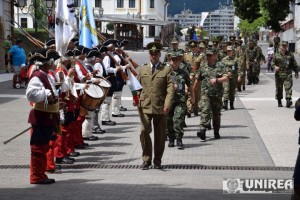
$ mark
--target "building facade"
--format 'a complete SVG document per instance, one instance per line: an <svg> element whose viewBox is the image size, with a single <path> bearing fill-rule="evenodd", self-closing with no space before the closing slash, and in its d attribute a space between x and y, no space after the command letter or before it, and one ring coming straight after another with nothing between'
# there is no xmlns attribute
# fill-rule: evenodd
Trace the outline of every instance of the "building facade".
<svg viewBox="0 0 300 200"><path fill-rule="evenodd" d="M12 9L13 1L11 0L1 0L0 3L0 45L1 43L0 48L0 71L1 71L5 70L4 59L4 52L3 45L2 45L5 38L6 40L7 36L8 35L13 35L11 34L12 29L10 25L12 14L13 16Z"/></svg>
<svg viewBox="0 0 300 200"><path fill-rule="evenodd" d="M99 8L103 8L103 17L109 17L125 18L135 19L165 21L167 14L168 0L90 0L91 4L94 9L95 16L98 14ZM24 28L33 28L33 20L30 14L23 14L28 12L26 7L23 9L24 13L22 12L20 8L14 7L15 16L15 20L18 24ZM143 30L144 31L143 35L146 37L158 37L161 31L160 27L150 26L145 26ZM75 5L80 6L82 0L74 0ZM106 32L106 25L104 22L101 28L103 32ZM28 0L27 5L31 4L32 0Z"/></svg>
<svg viewBox="0 0 300 200"><path fill-rule="evenodd" d="M219 9L209 13L205 19L203 19L204 21L203 27L206 32L211 36L215 37L219 35L228 36L234 33L234 19L235 13L234 6L232 5L220 5Z"/></svg>
<svg viewBox="0 0 300 200"><path fill-rule="evenodd" d="M185 10L184 10L179 14L174 15L174 17L168 19L168 20L181 25L182 28L186 28L194 26L199 27L199 26L201 22L202 14L193 14L191 10L189 9Z"/></svg>

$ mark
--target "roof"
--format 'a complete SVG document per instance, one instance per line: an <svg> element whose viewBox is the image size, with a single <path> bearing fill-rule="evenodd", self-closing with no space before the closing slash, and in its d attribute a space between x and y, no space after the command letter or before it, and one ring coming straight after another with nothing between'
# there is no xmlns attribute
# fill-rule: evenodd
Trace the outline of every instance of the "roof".
<svg viewBox="0 0 300 200"><path fill-rule="evenodd" d="M162 26L171 25L169 24L174 24L174 22L166 21L151 20L133 19L124 18L108 17L105 16L105 17L98 18L100 17L95 18L95 21L101 21L117 23L124 24L128 24L145 25Z"/></svg>

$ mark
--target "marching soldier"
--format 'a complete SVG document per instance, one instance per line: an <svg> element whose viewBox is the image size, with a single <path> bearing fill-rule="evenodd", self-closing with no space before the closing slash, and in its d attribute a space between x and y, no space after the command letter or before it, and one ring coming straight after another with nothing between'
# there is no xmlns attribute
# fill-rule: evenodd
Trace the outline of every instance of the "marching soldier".
<svg viewBox="0 0 300 200"><path fill-rule="evenodd" d="M255 76L257 68L257 65L259 65L259 59L260 55L256 48L254 48L254 41L250 39L248 45L248 46L245 51L246 66L247 72L247 77L248 81L247 85L255 84Z"/></svg>
<svg viewBox="0 0 300 200"><path fill-rule="evenodd" d="M299 76L298 72L300 72L295 59L293 53L287 50L288 45L288 41L282 41L281 46L281 47L278 52L275 53L272 62L272 67L274 68L275 72L276 95L276 98L278 102L278 107L282 107L282 103L281 101L283 97L283 86L284 86L286 93L286 107L290 108L289 107L292 105L292 88L293 84L292 71L296 72L295 73L295 77L297 80Z"/></svg>
<svg viewBox="0 0 300 200"><path fill-rule="evenodd" d="M151 165L152 159L152 143L150 135L152 131L152 126L151 122L153 119L154 133L154 169L161 169L161 161L163 154L165 145L166 133L166 115L171 110L174 93L174 88L171 75L172 69L159 61L161 54L162 45L157 42L152 42L147 45L150 57L150 63L141 66L138 79L143 88L140 92L140 99L138 107L141 123L141 133L140 137L143 154L142 152L143 163L140 167L144 170L148 170Z"/></svg>
<svg viewBox="0 0 300 200"><path fill-rule="evenodd" d="M168 62L168 54L174 51L177 51L179 48L179 44L178 40L174 37L171 42L171 46L168 50L166 55L164 59L164 62Z"/></svg>
<svg viewBox="0 0 300 200"><path fill-rule="evenodd" d="M181 61L181 56L179 51L174 51L170 54L169 59L170 59L169 64L173 70L172 76L173 76L174 89L175 89L173 104L167 117L167 126L169 142L168 147L174 147L174 142L176 138L176 144L179 149L183 149L184 147L182 140L183 135L184 131L183 129L184 125L184 120L186 112L186 101L187 99L186 90L191 93L191 99L195 99L194 98L191 85L189 75L183 70L179 68Z"/></svg>
<svg viewBox="0 0 300 200"><path fill-rule="evenodd" d="M206 140L206 129L210 126L211 114L212 112L212 118L214 130L214 135L215 139L219 139L220 135L219 133L221 116L222 102L223 88L222 83L228 81L228 76L227 71L222 62L217 62L218 55L216 50L213 48L209 48L206 52L207 59L207 63L199 70L196 76L196 80L193 87L193 91L197 91L201 81L201 87L202 95L201 99L202 103L202 108L200 124L200 130L197 134L202 140Z"/></svg>
<svg viewBox="0 0 300 200"><path fill-rule="evenodd" d="M259 55L259 59L257 64L256 67L255 74L254 83L257 84L258 84L259 80L259 76L261 68L260 66L262 63L260 62L265 62L265 57L263 53L262 54L262 50L261 47L257 45L257 41L255 39L254 41L254 46L257 50Z"/></svg>
<svg viewBox="0 0 300 200"><path fill-rule="evenodd" d="M243 75L241 77L241 81L237 83L238 85L238 91L242 92L242 89L245 90L245 84L246 68L245 51L245 45L243 45L243 40L239 40L240 45L236 48L236 56L238 60L238 64L240 67Z"/></svg>
<svg viewBox="0 0 300 200"><path fill-rule="evenodd" d="M232 47L228 46L227 49L227 55L222 61L226 66L229 73L228 93L224 93L226 92L224 90L223 99L224 99L223 104L223 108L227 110L228 108L228 99L230 102L230 110L233 110L234 108L235 91L237 86L237 82L241 82L240 81L242 75L242 71L238 63L238 59L237 58L233 56L233 51Z"/></svg>

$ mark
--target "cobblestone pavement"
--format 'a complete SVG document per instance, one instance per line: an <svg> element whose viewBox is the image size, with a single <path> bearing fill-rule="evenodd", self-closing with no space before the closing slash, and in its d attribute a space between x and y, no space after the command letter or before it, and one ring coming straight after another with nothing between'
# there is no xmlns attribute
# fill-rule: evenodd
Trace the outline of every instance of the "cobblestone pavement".
<svg viewBox="0 0 300 200"><path fill-rule="evenodd" d="M102 127L108 132L100 136L100 141L89 142L90 146L85 150L80 151L81 155L73 168L63 169L61 174L49 175L57 180L56 184L49 186L35 186L28 183L29 171L26 167L29 163L29 133L24 134L6 145L2 143L28 127L27 118L30 107L24 96L24 89L15 90L11 88L10 82L0 78L0 151L4 153L0 154L0 199L36 199L41 198L48 199L57 197L63 199L201 199L290 199L289 195L266 195L262 197L254 195L226 195L222 193L222 178L269 178L292 179L292 169L288 167L287 171L272 171L271 168L265 171L260 171L256 166L269 168L278 166L293 167L295 162L297 150L297 136L298 123L293 120L293 108L289 109L276 107L276 102L273 98L274 84L271 79L262 74L260 85L247 87L246 91L238 93L234 111L222 111L222 124L220 132L222 140L213 140L213 130L207 133L208 138L207 142L201 142L196 133L199 129L199 117L193 117L186 120L187 126L183 140L186 150L180 150L166 147L162 165L172 166L164 170L153 170L143 171L139 169L127 169L126 166L136 166L141 164L141 149L139 141L139 131L140 121L136 110L131 103L129 90L126 86L123 93L123 105L130 110L123 113L127 116L123 118L113 118L118 124L114 127ZM240 170L207 170L175 169L178 165L221 167L240 166ZM132 53L133 58L140 64L148 58L144 52ZM124 166L124 169L94 169L90 165L100 166L107 165ZM251 166L253 170L241 170ZM295 97L300 94L294 92ZM75 168L76 164L82 166Z"/></svg>

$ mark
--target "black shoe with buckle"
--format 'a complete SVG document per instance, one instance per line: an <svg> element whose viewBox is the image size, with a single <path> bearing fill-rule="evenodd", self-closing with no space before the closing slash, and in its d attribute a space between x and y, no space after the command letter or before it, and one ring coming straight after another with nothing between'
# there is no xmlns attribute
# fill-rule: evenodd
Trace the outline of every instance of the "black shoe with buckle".
<svg viewBox="0 0 300 200"><path fill-rule="evenodd" d="M112 114L112 117L125 117L125 115L121 113L117 114Z"/></svg>
<svg viewBox="0 0 300 200"><path fill-rule="evenodd" d="M182 139L181 138L177 138L176 143L176 144L179 150L180 148L181 150L184 149L184 144L183 146Z"/></svg>
<svg viewBox="0 0 300 200"><path fill-rule="evenodd" d="M48 179L45 180L49 180L51 183L55 183L55 179L53 179L48 178Z"/></svg>
<svg viewBox="0 0 300 200"><path fill-rule="evenodd" d="M73 152L68 155L70 157L77 157L81 154L78 152Z"/></svg>
<svg viewBox="0 0 300 200"><path fill-rule="evenodd" d="M55 163L58 164L74 164L74 160L73 162L72 160L67 158L67 157L63 158L56 158L56 159Z"/></svg>
<svg viewBox="0 0 300 200"><path fill-rule="evenodd" d="M100 127L95 129L91 132L94 134L103 134L107 131L101 129Z"/></svg>
<svg viewBox="0 0 300 200"><path fill-rule="evenodd" d="M144 161L142 165L141 164L141 169L144 170L148 170L151 165L151 162L147 161Z"/></svg>
<svg viewBox="0 0 300 200"><path fill-rule="evenodd" d="M126 108L122 106L118 109L121 111L127 111L127 108Z"/></svg>
<svg viewBox="0 0 300 200"><path fill-rule="evenodd" d="M97 141L99 138L96 136L91 136L89 137L83 137L84 140L95 141Z"/></svg>
<svg viewBox="0 0 300 200"><path fill-rule="evenodd" d="M30 184L51 184L54 182L48 179L43 179L45 180L41 180L37 182L33 183Z"/></svg>
<svg viewBox="0 0 300 200"><path fill-rule="evenodd" d="M85 149L86 147L86 146L82 144L83 145L77 145L73 147L76 149Z"/></svg>
<svg viewBox="0 0 300 200"><path fill-rule="evenodd" d="M116 125L116 122L114 121L108 120L110 121L102 121L102 125L112 126Z"/></svg>
<svg viewBox="0 0 300 200"><path fill-rule="evenodd" d="M206 129L201 129L198 133L197 131L197 136L200 137L201 140L206 140Z"/></svg>

